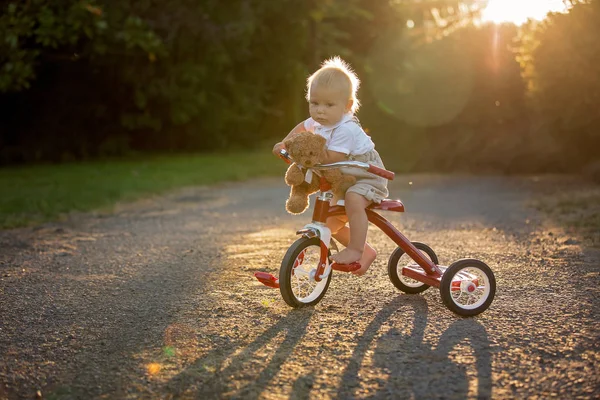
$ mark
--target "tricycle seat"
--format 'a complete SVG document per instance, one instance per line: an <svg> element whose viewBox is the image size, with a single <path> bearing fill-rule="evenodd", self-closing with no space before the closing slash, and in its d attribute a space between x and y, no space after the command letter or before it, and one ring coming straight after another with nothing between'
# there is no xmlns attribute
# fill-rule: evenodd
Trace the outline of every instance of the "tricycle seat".
<svg viewBox="0 0 600 400"><path fill-rule="evenodd" d="M374 203L369 206L368 209L375 210L380 210L398 212L404 212L404 204L399 200L385 199L379 204ZM336 204L340 206L344 206L345 204L344 200L338 200Z"/></svg>
<svg viewBox="0 0 600 400"><path fill-rule="evenodd" d="M370 206L367 208L374 210L381 210L399 212L404 212L404 206L402 202L399 200L385 199L380 203L378 204L374 203Z"/></svg>

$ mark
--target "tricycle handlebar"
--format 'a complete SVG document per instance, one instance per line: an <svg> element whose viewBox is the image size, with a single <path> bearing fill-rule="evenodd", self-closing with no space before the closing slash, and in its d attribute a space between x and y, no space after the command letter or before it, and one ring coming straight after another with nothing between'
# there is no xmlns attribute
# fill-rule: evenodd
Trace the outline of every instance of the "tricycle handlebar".
<svg viewBox="0 0 600 400"><path fill-rule="evenodd" d="M292 160L288 153L285 149L281 149L279 153L279 157L284 161L289 164L291 164Z"/></svg>
<svg viewBox="0 0 600 400"><path fill-rule="evenodd" d="M325 164L320 164L310 167L310 169L317 170L327 170L341 168L359 168L371 173L389 180L393 180L395 175L394 172L390 171L384 169L364 162L354 161L342 161L340 162L331 163ZM279 155L285 162L290 163L293 161L286 150L282 149Z"/></svg>

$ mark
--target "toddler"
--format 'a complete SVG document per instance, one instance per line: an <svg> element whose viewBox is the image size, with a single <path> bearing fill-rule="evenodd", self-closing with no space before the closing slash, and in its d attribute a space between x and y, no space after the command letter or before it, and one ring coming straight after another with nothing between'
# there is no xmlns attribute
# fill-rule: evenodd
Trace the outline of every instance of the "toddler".
<svg viewBox="0 0 600 400"><path fill-rule="evenodd" d="M385 168L371 138L365 133L354 114L359 109L359 102L356 95L360 82L358 78L345 61L336 57L323 62L322 67L308 78L306 97L309 103L310 118L300 123L288 134L284 140L299 132L310 131L322 136L327 140L323 158L326 163L350 160L364 162ZM334 238L347 248L331 256L332 260L340 264L349 264L356 261L360 262L361 268L353 273L360 276L366 272L376 257L376 252L366 241L368 221L365 209L374 202L379 203L388 195L387 180L358 168L343 168L342 172L357 177L356 183L346 191L345 198L346 217L329 217L326 224L331 230ZM278 142L272 150L277 156L284 147L283 142ZM349 221L349 228L344 225Z"/></svg>

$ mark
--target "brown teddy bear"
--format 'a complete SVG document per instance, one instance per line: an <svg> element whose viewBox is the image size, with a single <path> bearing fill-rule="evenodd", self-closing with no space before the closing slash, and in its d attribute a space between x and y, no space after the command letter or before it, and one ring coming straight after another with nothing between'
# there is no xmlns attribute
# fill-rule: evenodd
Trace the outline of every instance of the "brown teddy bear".
<svg viewBox="0 0 600 400"><path fill-rule="evenodd" d="M309 195L319 190L319 176L313 173L309 183L306 178L307 168L321 163L323 152L326 142L325 138L311 132L301 132L284 141L285 148L295 162L289 166L285 176L285 181L287 185L291 186L290 196L286 202L286 210L291 214L299 214L304 212L309 206ZM320 171L319 173L323 175L331 185L334 195L339 198L343 198L346 190L356 182L356 177L345 175L338 169Z"/></svg>

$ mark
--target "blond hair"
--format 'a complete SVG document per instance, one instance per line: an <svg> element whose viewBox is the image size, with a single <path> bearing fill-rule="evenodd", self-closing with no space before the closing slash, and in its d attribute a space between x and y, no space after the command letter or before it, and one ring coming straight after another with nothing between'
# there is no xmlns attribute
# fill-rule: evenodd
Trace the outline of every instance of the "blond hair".
<svg viewBox="0 0 600 400"><path fill-rule="evenodd" d="M348 96L348 100L352 100L351 110L354 114L360 106L360 103L357 97L357 92L360 85L360 81L356 74L352 69L348 63L343 60L338 56L334 57L326 60L322 63L321 68L312 74L307 80L307 90L306 99L310 102L310 96L311 86L316 85L322 85L329 88L339 89Z"/></svg>

